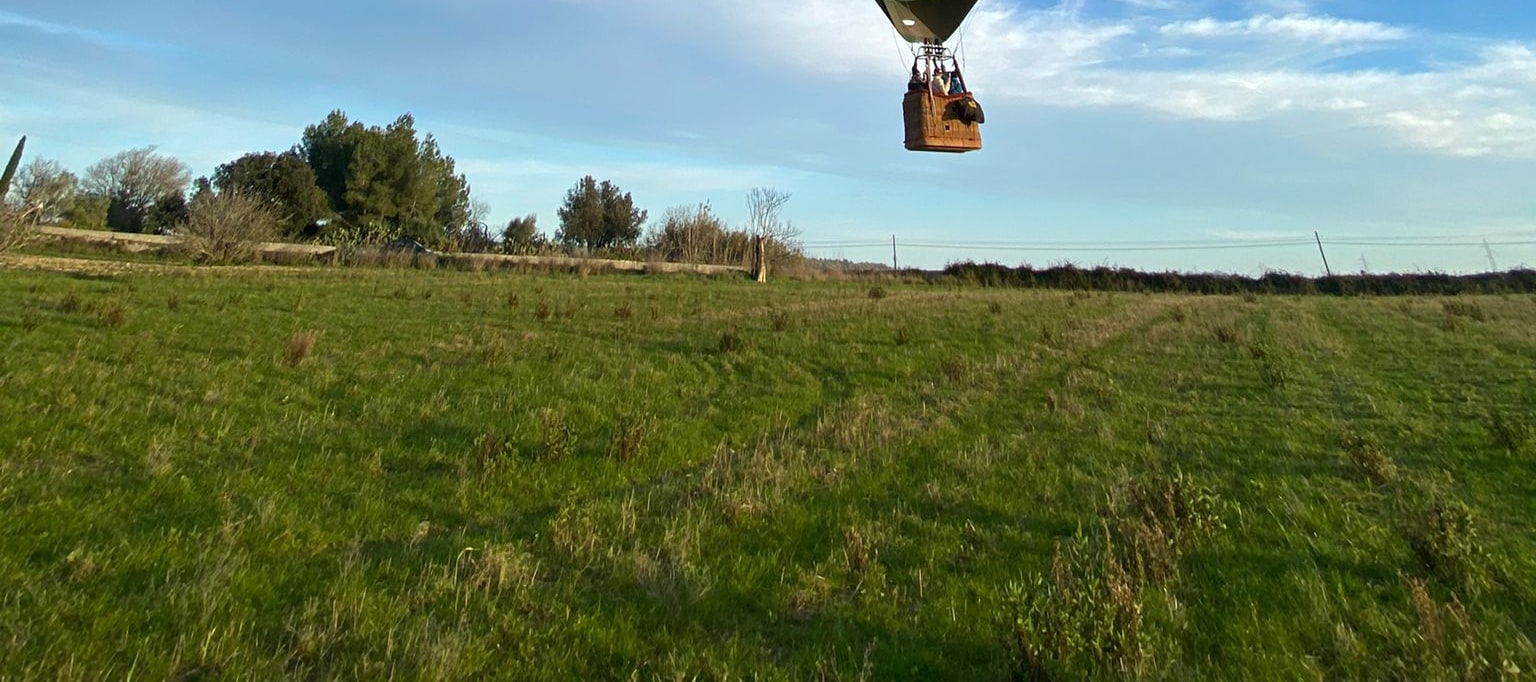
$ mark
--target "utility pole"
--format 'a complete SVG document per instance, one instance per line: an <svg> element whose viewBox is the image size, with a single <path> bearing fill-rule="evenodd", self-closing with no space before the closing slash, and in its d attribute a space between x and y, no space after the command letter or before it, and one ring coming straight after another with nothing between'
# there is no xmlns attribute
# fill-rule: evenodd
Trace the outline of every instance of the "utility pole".
<svg viewBox="0 0 1536 682"><path fill-rule="evenodd" d="M1499 271L1494 255L1486 238L1483 239L1483 244L1486 255L1490 265L1490 273L1495 273Z"/></svg>
<svg viewBox="0 0 1536 682"><path fill-rule="evenodd" d="M1329 266L1323 246L1320 238L1320 234L1316 231L1314 231L1314 235L1317 242L1322 259L1325 266L1325 272L1328 277L1332 277L1331 269Z"/></svg>
<svg viewBox="0 0 1536 682"><path fill-rule="evenodd" d="M893 233L892 240L892 271L899 270L899 265L897 257L897 237Z"/></svg>

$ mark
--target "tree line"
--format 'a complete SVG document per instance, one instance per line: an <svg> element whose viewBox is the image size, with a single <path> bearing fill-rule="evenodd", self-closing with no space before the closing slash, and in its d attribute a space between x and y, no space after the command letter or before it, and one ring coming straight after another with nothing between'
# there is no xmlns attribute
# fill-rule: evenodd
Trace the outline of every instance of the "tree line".
<svg viewBox="0 0 1536 682"><path fill-rule="evenodd" d="M262 227L253 238L362 247L410 240L443 251L530 253L559 251L601 254L611 252L696 262L737 263L750 257L745 243L763 236L780 255L799 255L798 231L779 216L789 195L769 189L754 190L748 197L749 219L744 227L733 230L706 205L672 208L647 232L648 212L637 206L633 196L610 181L584 176L568 191L558 211L559 226L550 237L541 232L536 215L520 216L497 228L487 224L489 206L472 198L470 184L431 134L418 132L413 116L405 113L386 126L368 126L338 110L304 130L299 142L287 150L249 153L216 167L210 175L194 178L187 164L152 147L127 150L101 160L77 175L51 159L36 158L18 169L4 203L36 223L125 232L182 233L203 227L197 216L241 196L241 212Z"/></svg>
<svg viewBox="0 0 1536 682"><path fill-rule="evenodd" d="M1256 294L1315 295L1375 295L1379 296L1485 294L1536 292L1536 270L1519 269L1506 272L1459 275L1432 272L1426 273L1337 275L1315 278L1283 272L1269 272L1259 277L1218 273L1144 272L1126 268L1080 268L1069 264L1037 269L1030 266L1011 267L994 263L963 262L949 265L940 276L980 286L1127 292L1177 293L1215 295Z"/></svg>

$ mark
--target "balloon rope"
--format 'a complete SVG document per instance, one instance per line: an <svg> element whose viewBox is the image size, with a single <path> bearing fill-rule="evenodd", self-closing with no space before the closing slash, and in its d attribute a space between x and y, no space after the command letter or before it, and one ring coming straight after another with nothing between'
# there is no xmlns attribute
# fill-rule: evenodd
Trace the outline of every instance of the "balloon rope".
<svg viewBox="0 0 1536 682"><path fill-rule="evenodd" d="M893 40L893 45L898 56L898 62L900 63L902 72L906 73L909 68L905 58L902 53L901 44L901 39L898 33L893 29L890 34Z"/></svg>

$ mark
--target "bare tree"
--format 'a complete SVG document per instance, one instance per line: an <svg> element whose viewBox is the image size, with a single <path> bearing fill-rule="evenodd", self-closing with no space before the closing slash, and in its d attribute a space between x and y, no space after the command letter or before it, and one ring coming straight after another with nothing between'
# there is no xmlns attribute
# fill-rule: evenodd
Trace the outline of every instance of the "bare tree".
<svg viewBox="0 0 1536 682"><path fill-rule="evenodd" d="M111 202L108 214L109 227L114 230L136 232L170 226L159 224L160 213L182 201L191 178L189 168L178 159L157 154L153 146L118 153L88 168L81 184L84 193L108 198Z"/></svg>
<svg viewBox="0 0 1536 682"><path fill-rule="evenodd" d="M13 182L10 203L19 211L29 212L36 222L49 224L61 221L73 207L79 180L58 162L39 158L31 161L21 168Z"/></svg>
<svg viewBox="0 0 1536 682"><path fill-rule="evenodd" d="M775 189L759 187L748 192L747 232L763 240L764 256L771 261L780 261L799 257L801 253L800 243L801 231L791 222L784 220L780 214L792 195Z"/></svg>

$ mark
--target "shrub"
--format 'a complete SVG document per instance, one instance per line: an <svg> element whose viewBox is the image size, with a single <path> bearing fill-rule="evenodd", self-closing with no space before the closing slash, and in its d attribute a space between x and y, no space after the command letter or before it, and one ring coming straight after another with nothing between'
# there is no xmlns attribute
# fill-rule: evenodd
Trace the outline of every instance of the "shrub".
<svg viewBox="0 0 1536 682"><path fill-rule="evenodd" d="M184 235L183 246L194 258L206 262L222 264L253 261L259 243L270 240L276 232L278 221L267 205L259 199L236 192L204 193L194 198L189 209L187 222L182 230Z"/></svg>

